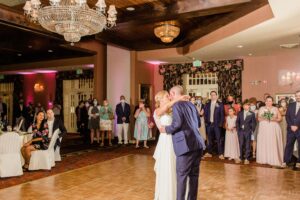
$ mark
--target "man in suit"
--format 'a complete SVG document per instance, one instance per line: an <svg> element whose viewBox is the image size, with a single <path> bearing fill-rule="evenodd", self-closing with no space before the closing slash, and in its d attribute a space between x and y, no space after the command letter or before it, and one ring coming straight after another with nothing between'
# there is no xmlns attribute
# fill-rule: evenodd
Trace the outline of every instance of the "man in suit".
<svg viewBox="0 0 300 200"><path fill-rule="evenodd" d="M61 141L62 137L66 135L67 131L61 119L57 118L54 117L54 113L52 109L48 109L47 112L47 121L49 133L48 137L52 137L52 135L58 128L60 131L60 133L58 138L55 144L54 150L58 146L60 147L61 145Z"/></svg>
<svg viewBox="0 0 300 200"><path fill-rule="evenodd" d="M237 117L236 126L238 134L240 150L240 160L243 160L244 156L243 157L244 153L243 150L245 146L245 150L246 148L244 164L249 164L250 157L251 151L251 136L252 134L255 130L256 126L256 122L255 113L251 111L250 110L250 103L247 99L243 103L243 111L239 112Z"/></svg>
<svg viewBox="0 0 300 200"><path fill-rule="evenodd" d="M223 152L224 154L223 138L221 132L221 128L223 127L224 121L224 107L222 103L223 102L218 101L218 96L216 91L211 91L210 96L211 96L211 100L206 104L204 108L204 112L206 127L208 138L208 149L207 147L208 152L203 156L206 157L212 157L213 145L215 140L217 140L217 146L219 158L224 161L224 157Z"/></svg>
<svg viewBox="0 0 300 200"><path fill-rule="evenodd" d="M0 120L2 121L6 121L7 119L7 105L4 103L3 102L1 95L0 98L0 115L1 119Z"/></svg>
<svg viewBox="0 0 300 200"><path fill-rule="evenodd" d="M286 165L291 163L293 153L294 145L297 139L298 145L298 157L296 165L296 168L300 168L300 149L299 151L300 145L300 96L300 90L298 91L297 91L295 95L296 97L296 102L289 104L286 114L287 128L287 141L285 149L284 160L283 166L286 167Z"/></svg>
<svg viewBox="0 0 300 200"><path fill-rule="evenodd" d="M173 145L176 156L176 163L177 185L177 200L185 200L186 195L188 200L196 200L197 198L198 185L199 173L199 169L202 153L205 148L204 141L199 132L198 128L200 123L200 119L195 106L190 102L186 101L182 101L174 104L172 111L173 111L173 120L170 126L160 128L161 133L172 134ZM183 88L180 86L174 86L170 91L170 98L175 99L180 98L183 94ZM189 189L187 192L187 184L189 184Z"/></svg>
<svg viewBox="0 0 300 200"><path fill-rule="evenodd" d="M122 143L123 138L122 135L122 130L124 134L124 144L127 145L128 143L128 133L130 113L131 113L130 108L130 106L127 102L126 104L125 96L121 95L123 96L120 96L120 103L116 106L117 124L118 142L120 146Z"/></svg>

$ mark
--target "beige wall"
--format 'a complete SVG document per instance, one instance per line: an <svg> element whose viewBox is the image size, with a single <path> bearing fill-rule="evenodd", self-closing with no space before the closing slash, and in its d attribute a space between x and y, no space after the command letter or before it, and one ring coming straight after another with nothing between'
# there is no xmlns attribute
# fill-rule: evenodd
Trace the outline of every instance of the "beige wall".
<svg viewBox="0 0 300 200"><path fill-rule="evenodd" d="M259 98L257 99L262 99L264 93L267 92L274 96L279 93L292 93L299 89L300 89L300 84L288 85L284 86L279 84L279 74L280 70L284 70L291 71L300 72L300 50L296 49L294 50L287 50L283 53L274 54L269 56L251 57L244 58L244 70L242 74L243 79L242 86L243 95L243 99L248 98L253 96ZM254 80L264 80L267 82L257 85L251 85L250 81Z"/></svg>

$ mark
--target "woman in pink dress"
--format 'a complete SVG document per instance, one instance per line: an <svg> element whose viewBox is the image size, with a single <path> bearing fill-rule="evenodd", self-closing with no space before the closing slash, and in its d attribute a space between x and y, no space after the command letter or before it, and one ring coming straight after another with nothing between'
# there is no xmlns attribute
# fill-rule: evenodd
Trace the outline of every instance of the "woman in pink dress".
<svg viewBox="0 0 300 200"><path fill-rule="evenodd" d="M272 106L273 102L273 98L270 96L267 96L265 104L267 105L262 107L259 110L258 116L259 126L257 138L257 163L264 164L268 164L277 167L281 167L283 162L283 144L281 128L279 123L282 119L278 108Z"/></svg>

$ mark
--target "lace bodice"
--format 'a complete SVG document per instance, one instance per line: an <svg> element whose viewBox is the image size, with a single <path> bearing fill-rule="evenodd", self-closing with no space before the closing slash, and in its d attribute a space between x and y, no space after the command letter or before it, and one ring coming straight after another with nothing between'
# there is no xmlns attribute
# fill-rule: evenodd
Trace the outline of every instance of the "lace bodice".
<svg viewBox="0 0 300 200"><path fill-rule="evenodd" d="M154 117L154 121L155 121L157 127L159 128L163 126L167 126L172 124L172 116L169 114L165 114L159 117L155 114L157 113L155 111L153 117Z"/></svg>

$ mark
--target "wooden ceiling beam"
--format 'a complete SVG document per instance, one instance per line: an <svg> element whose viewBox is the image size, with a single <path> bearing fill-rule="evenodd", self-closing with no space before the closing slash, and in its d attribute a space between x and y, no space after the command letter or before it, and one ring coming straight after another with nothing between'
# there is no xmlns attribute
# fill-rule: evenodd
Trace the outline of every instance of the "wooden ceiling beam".
<svg viewBox="0 0 300 200"><path fill-rule="evenodd" d="M32 23L27 20L25 15L23 13L17 12L13 9L11 8L0 4L0 24L1 24L19 29L36 34L40 35L44 35L44 36L63 41L62 37L61 37L58 35L50 32L46 30L40 26L36 24Z"/></svg>
<svg viewBox="0 0 300 200"><path fill-rule="evenodd" d="M174 2L168 6L163 10L155 10L154 7L150 13L143 10L140 12L126 16L121 16L118 18L117 25L121 27L126 26L137 25L141 24L152 23L169 20L176 19L180 17L189 18L204 16L216 14L233 11L237 6L243 4L251 2L251 0L187 0L189 1L183 0L179 0Z"/></svg>

